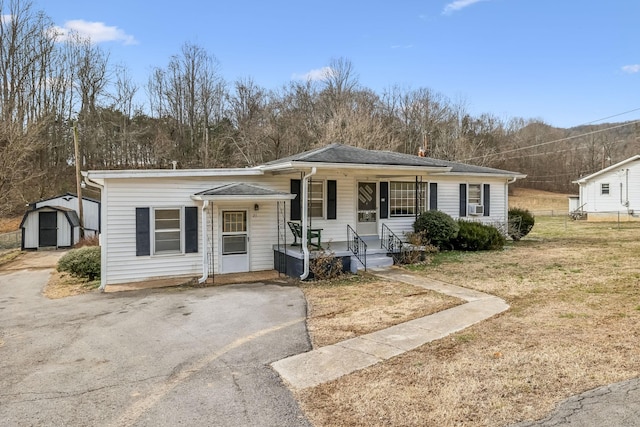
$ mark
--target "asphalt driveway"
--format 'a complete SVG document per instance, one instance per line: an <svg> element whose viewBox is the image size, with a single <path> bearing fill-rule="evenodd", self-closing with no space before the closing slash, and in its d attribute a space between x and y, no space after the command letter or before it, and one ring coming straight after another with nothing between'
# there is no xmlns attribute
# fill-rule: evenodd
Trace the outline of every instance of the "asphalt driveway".
<svg viewBox="0 0 640 427"><path fill-rule="evenodd" d="M269 284L233 285L215 288L150 290L109 294L94 293L50 301L40 294L50 271L31 269L0 273L0 419L5 426L85 426L89 425L144 426L206 425L211 426L302 426L309 425L289 391L268 364L272 362L310 349L304 319L306 311L304 297L298 288Z"/></svg>

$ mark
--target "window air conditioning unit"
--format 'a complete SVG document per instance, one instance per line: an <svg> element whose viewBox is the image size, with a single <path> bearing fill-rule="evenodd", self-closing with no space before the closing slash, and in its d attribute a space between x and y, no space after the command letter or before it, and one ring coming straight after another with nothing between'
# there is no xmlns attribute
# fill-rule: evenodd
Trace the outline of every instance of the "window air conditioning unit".
<svg viewBox="0 0 640 427"><path fill-rule="evenodd" d="M475 204L469 204L469 215L483 215L484 211L484 207L483 205Z"/></svg>

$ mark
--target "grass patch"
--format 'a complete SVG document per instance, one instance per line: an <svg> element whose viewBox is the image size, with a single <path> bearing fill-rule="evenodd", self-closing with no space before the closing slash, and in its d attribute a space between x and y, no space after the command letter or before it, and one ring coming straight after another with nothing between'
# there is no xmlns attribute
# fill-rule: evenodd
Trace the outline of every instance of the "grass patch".
<svg viewBox="0 0 640 427"><path fill-rule="evenodd" d="M17 259L21 254L21 250L19 249L13 249L15 250L10 250L0 253L0 266L7 264Z"/></svg>
<svg viewBox="0 0 640 427"><path fill-rule="evenodd" d="M395 425L412 426L500 426L545 417L560 401L583 391L640 375L640 353L636 350L640 336L640 314L637 259L640 252L640 223L593 223L569 220L564 217L537 217L535 226L528 236L503 251L467 254L440 254L432 261L412 270L437 280L464 286L501 297L511 305L510 310L458 333L334 381L297 393L303 407L315 426L354 425L383 426ZM334 301L328 295L323 303L330 307ZM349 299L359 300L355 292Z"/></svg>
<svg viewBox="0 0 640 427"><path fill-rule="evenodd" d="M87 279L76 277L64 272L54 271L51 275L47 284L43 291L43 294L50 299L57 299L86 293L96 291L100 284L100 280L95 280L91 281Z"/></svg>
<svg viewBox="0 0 640 427"><path fill-rule="evenodd" d="M386 281L367 274L356 276L346 276L338 280L305 282L301 284L308 306L307 325L314 347L320 347L372 332L446 309L462 303L460 300L407 284Z"/></svg>

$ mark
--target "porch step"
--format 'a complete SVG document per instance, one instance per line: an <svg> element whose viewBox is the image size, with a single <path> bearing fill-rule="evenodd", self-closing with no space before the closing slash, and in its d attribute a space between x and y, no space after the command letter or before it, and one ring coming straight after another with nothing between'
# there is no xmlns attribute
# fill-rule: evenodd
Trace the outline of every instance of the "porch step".
<svg viewBox="0 0 640 427"><path fill-rule="evenodd" d="M383 268L391 266L394 264L393 258L384 254L368 254L366 259L367 265L367 269L372 268ZM351 256L351 272L355 274L358 270L362 270L365 268L362 264L355 256Z"/></svg>

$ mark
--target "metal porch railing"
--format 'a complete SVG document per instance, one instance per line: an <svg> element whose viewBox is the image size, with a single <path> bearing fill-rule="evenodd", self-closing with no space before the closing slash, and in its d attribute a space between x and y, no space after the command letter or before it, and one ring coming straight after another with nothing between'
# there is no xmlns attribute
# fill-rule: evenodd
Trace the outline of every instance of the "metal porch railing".
<svg viewBox="0 0 640 427"><path fill-rule="evenodd" d="M402 254L403 244L402 240L385 224L382 225L381 248L387 249L387 252L393 254L394 258L396 258L398 254Z"/></svg>
<svg viewBox="0 0 640 427"><path fill-rule="evenodd" d="M351 251L362 264L366 272L367 269L366 260L367 245L365 241L361 238L351 226L347 225L347 238L348 250Z"/></svg>

